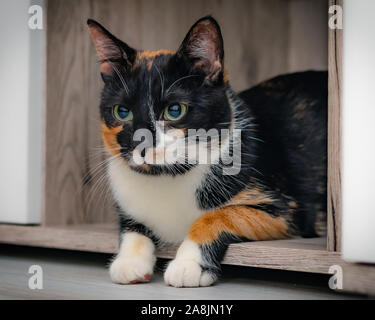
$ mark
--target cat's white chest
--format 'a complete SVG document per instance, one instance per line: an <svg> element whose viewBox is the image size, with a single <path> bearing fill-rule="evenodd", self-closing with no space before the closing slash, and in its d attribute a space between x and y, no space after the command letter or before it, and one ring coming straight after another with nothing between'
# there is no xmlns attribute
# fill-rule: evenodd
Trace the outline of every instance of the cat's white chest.
<svg viewBox="0 0 375 320"><path fill-rule="evenodd" d="M200 167L195 168L185 174L174 177L170 176L149 176L140 174L135 172L129 168L120 160L115 160L109 166L109 177L114 196L120 206L128 215L149 228L162 240L176 243L182 241L185 237L191 225L197 218L203 214L202 210L198 208L195 194L197 187L201 184L205 171Z"/></svg>

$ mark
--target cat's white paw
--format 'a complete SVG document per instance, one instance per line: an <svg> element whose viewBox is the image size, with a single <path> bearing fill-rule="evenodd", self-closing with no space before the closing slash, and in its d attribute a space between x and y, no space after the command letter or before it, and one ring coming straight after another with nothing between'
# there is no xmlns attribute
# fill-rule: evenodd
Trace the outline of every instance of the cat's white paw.
<svg viewBox="0 0 375 320"><path fill-rule="evenodd" d="M113 282L121 284L125 284L143 282L147 281L151 278L156 260L154 253L154 245L151 240L143 235L133 232L128 232L123 235L122 241L118 255L112 263L109 269L110 276Z"/></svg>
<svg viewBox="0 0 375 320"><path fill-rule="evenodd" d="M200 264L193 260L185 259L174 259L168 266L166 270L164 275L164 279L166 284L174 287L203 287L212 285L216 281L216 276L209 272L205 271L201 268Z"/></svg>
<svg viewBox="0 0 375 320"><path fill-rule="evenodd" d="M113 282L121 284L134 284L140 282L146 282L152 277L155 259L146 258L142 257L133 258L125 257L117 257L112 263L109 270L110 276Z"/></svg>

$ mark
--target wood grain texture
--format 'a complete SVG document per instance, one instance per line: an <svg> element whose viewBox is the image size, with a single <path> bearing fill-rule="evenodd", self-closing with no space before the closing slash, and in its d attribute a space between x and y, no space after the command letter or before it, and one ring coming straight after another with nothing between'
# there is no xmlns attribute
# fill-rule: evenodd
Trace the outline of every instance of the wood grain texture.
<svg viewBox="0 0 375 320"><path fill-rule="evenodd" d="M289 26L288 59L289 69L291 72L302 71L309 69L320 70L327 70L328 66L328 57L327 53L328 47L328 40L327 21L328 17L327 0L289 0L289 14L290 18Z"/></svg>
<svg viewBox="0 0 375 320"><path fill-rule="evenodd" d="M327 214L328 233L327 234L327 250L341 252L341 228L342 206L341 195L341 121L342 69L342 54L343 34L342 30L337 29L335 30L329 30L329 81L328 124L328 161ZM343 0L330 0L328 5L343 5Z"/></svg>
<svg viewBox="0 0 375 320"><path fill-rule="evenodd" d="M319 238L314 239L296 239L273 241L248 242L230 245L222 264L246 266L284 270L290 270L326 274L331 265L338 264L343 264L339 254L334 252L329 252L326 250L325 239ZM118 234L116 225L106 224L89 224L86 225L59 227L16 226L12 225L0 225L0 242L21 245L35 246L86 251L108 253L116 253L118 245ZM157 252L157 256L163 258L173 258L176 251L176 247L164 247Z"/></svg>
<svg viewBox="0 0 375 320"><path fill-rule="evenodd" d="M117 231L115 225L109 225L103 224L99 225L93 224L83 225L53 227L25 226L9 225L0 225L0 242L12 244L52 248L77 250L94 252L111 253L115 253L118 248L118 242Z"/></svg>
<svg viewBox="0 0 375 320"><path fill-rule="evenodd" d="M45 210L44 225L70 225L88 223L114 222L116 218L111 205L111 198L106 181L103 177L103 148L100 140L98 106L102 86L96 54L87 30L86 22L87 18L97 19L116 35L134 47L144 49L177 48L193 22L204 15L211 14L216 17L221 25L225 41L226 63L234 89L240 90L255 84L267 78L290 71L288 59L290 49L288 43L291 15L288 2L281 0L237 0L231 1L209 0L164 0L160 1L152 0L54 0L47 3L47 70L46 153ZM300 47L292 48L304 54L311 51ZM292 14L298 14L298 10Z"/></svg>
<svg viewBox="0 0 375 320"><path fill-rule="evenodd" d="M47 87L46 134L46 182L45 225L86 223L107 221L115 216L110 214L110 207L104 205L102 192L95 192L95 185L91 182L84 184L84 178L99 162L103 160L103 156L97 153L97 158L93 160L91 156L96 148L100 147L98 103L100 94L100 79L94 69L97 63L97 59L92 49L83 17L90 16L93 9L91 1L82 1L79 6L73 1L48 1L47 44ZM97 185L98 190L102 190L102 185Z"/></svg>

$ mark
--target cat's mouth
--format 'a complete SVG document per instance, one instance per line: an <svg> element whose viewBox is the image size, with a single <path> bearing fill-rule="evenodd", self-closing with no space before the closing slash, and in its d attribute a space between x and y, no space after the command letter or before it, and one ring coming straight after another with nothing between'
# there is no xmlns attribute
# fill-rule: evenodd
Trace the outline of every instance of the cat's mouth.
<svg viewBox="0 0 375 320"><path fill-rule="evenodd" d="M157 165L143 164L141 165L129 165L130 168L134 171L141 174L146 175L156 176L161 175L169 175L173 176L182 175L186 173L192 169L196 165L186 164L162 165Z"/></svg>
<svg viewBox="0 0 375 320"><path fill-rule="evenodd" d="M160 175L164 174L171 175L179 175L185 173L195 166L194 164L190 164L185 161L185 159L182 160L175 156L169 155L169 157L165 150L160 150L153 148L151 148L144 151L145 152L140 152L136 149L129 154L125 155L124 158L130 168L136 172L147 175Z"/></svg>
<svg viewBox="0 0 375 320"><path fill-rule="evenodd" d="M135 171L139 173L146 174L152 174L152 172L151 165L147 164L144 164L140 165L130 165L130 168Z"/></svg>

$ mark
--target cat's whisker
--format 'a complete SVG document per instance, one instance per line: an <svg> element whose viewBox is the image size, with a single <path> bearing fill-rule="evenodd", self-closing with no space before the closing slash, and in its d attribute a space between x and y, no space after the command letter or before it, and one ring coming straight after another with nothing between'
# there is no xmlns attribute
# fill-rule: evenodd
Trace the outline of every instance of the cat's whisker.
<svg viewBox="0 0 375 320"><path fill-rule="evenodd" d="M160 100L162 100L164 95L164 78L157 65L155 64L153 64L153 65L157 71L158 72L161 84L161 89Z"/></svg>
<svg viewBox="0 0 375 320"><path fill-rule="evenodd" d="M116 66L111 60L111 59L104 55L104 53L102 53L105 59L100 61L103 62L108 62L114 70L116 73L123 86L123 87L128 95L129 95L130 91L128 86L125 81L125 80Z"/></svg>
<svg viewBox="0 0 375 320"><path fill-rule="evenodd" d="M103 199L102 200L102 195L100 191L104 188L106 182L107 183L108 183L107 176L106 174L102 174L97 180L92 187L90 191L89 196L87 202L87 207L89 211L91 209L91 205L95 202L95 204L100 203Z"/></svg>
<svg viewBox="0 0 375 320"><path fill-rule="evenodd" d="M87 199L87 208L90 209L91 204L94 198L99 194L99 198L95 198L97 202L102 202L104 207L105 203L104 205L105 198L103 198L103 191L107 188L106 194L108 193L109 189L109 184L107 174L107 166L111 161L120 157L122 156L121 155L117 155L110 157L101 162L95 169L95 173L92 173L91 181L95 180L94 184L91 186Z"/></svg>
<svg viewBox="0 0 375 320"><path fill-rule="evenodd" d="M168 96L171 89L178 83L183 80L194 77L200 77L200 75L187 75L189 76L185 76L178 79L172 83L166 91L166 96Z"/></svg>
<svg viewBox="0 0 375 320"><path fill-rule="evenodd" d="M107 168L105 167L111 160L116 158L120 156L121 155L116 155L108 158L106 158L95 166L95 167L91 169L84 175L82 183L83 183L83 185L90 181L92 181L97 173L99 171L104 168L105 169Z"/></svg>

